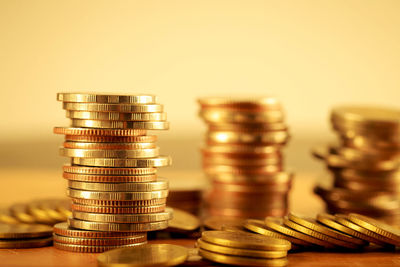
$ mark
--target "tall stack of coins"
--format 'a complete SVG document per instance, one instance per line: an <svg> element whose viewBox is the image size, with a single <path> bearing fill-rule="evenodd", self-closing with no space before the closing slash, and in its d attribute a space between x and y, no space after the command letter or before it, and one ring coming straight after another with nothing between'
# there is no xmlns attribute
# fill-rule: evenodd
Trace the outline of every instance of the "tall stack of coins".
<svg viewBox="0 0 400 267"><path fill-rule="evenodd" d="M53 132L65 135L65 141L60 150L61 155L71 158L71 164L65 165L63 177L68 180L68 187L67 194L72 200L72 217L68 217L68 227L64 225L62 230L55 226L55 246L62 249L80 252L100 252L113 248L143 244L147 238L145 232L164 229L168 227L168 221L172 216L172 212L165 207L168 190L168 181L164 178L157 178L157 167L169 166L171 162L170 157L159 155L159 148L156 144L157 137L153 135L147 135L147 130L166 130L169 126L162 105L157 103L154 95L112 95L77 93L58 93L57 99L63 102L63 107L71 121L71 127L56 127Z"/></svg>
<svg viewBox="0 0 400 267"><path fill-rule="evenodd" d="M314 156L324 161L333 176L333 183L328 180L315 187L315 191L326 202L328 210L335 213L347 213L354 212L381 218L392 222L398 218L400 213L400 110L385 108L358 106L341 106L333 109L331 115L332 126L339 136L340 144L317 148L313 152Z"/></svg>
<svg viewBox="0 0 400 267"><path fill-rule="evenodd" d="M202 149L203 159L203 169L212 182L212 186L206 197L208 214L216 216L226 216L260 218L267 216L282 216L288 212L288 193L290 189L292 180L292 174L284 171L282 149L290 137L284 119L284 112L279 101L273 97L264 97L256 99L238 99L211 97L198 99L201 107L200 116L208 125L208 131L206 135L206 146Z"/></svg>

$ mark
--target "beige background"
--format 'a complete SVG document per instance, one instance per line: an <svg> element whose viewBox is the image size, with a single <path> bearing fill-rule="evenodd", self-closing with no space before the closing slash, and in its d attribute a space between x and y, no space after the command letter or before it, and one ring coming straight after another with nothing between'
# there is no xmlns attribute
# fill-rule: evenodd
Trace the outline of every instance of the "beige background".
<svg viewBox="0 0 400 267"><path fill-rule="evenodd" d="M342 103L368 103L400 107L400 1L343 0L329 1L308 0L296 1L230 1L226 0L180 1L28 1L0 0L0 117L0 155L2 167L19 166L59 168L61 159L57 157L57 146L63 138L52 135L52 126L68 125L61 107L55 99L56 91L108 91L128 93L151 93L159 96L159 101L165 105L172 125L170 131L162 135L160 143L163 152L175 158L175 168L199 168L198 150L205 127L197 117L196 98L200 96L242 94L273 94L279 97L285 105L293 138L288 151L288 164L297 168L314 168L308 152L312 144L327 140L330 131L327 119L331 106Z"/></svg>

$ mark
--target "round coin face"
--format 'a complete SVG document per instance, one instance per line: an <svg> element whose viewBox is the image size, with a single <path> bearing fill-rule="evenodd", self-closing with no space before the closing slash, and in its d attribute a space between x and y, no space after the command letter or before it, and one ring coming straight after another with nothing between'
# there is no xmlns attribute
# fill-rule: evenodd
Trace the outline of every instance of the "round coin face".
<svg viewBox="0 0 400 267"><path fill-rule="evenodd" d="M47 237L52 235L52 229L50 226L37 224L14 224L0 223L0 238L9 239L19 239L28 238Z"/></svg>
<svg viewBox="0 0 400 267"><path fill-rule="evenodd" d="M182 263L188 258L188 251L185 247L167 244L149 244L132 248L117 249L103 253L97 259L98 265L102 267L113 266L147 267L164 266L174 266Z"/></svg>

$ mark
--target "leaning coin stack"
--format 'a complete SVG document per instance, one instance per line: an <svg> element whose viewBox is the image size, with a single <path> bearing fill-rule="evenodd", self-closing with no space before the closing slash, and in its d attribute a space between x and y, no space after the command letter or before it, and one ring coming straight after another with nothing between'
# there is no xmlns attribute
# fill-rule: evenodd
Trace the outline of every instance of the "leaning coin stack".
<svg viewBox="0 0 400 267"><path fill-rule="evenodd" d="M400 210L400 110L396 110L385 108L354 106L341 106L333 109L331 115L331 122L341 141L339 145L330 145L314 149L313 154L318 158L323 160L332 174L333 182L328 178L315 187L315 191L325 201L330 212L347 213L354 212L381 218L389 222L395 222L399 218Z"/></svg>
<svg viewBox="0 0 400 267"><path fill-rule="evenodd" d="M208 131L206 135L206 146L202 149L203 159L203 169L212 182L211 189L206 196L206 204L209 215L222 216L261 218L267 216L282 216L288 212L288 194L291 187L292 174L284 171L282 149L289 138L288 129L284 121L284 112L278 100L273 97L266 97L250 99L238 99L211 97L199 99L201 108L199 116L208 124Z"/></svg>
<svg viewBox="0 0 400 267"><path fill-rule="evenodd" d="M164 178L157 178L157 168L170 165L170 156L159 156L159 149L156 145L157 136L146 134L148 130L163 130L169 127L162 105L157 103L154 95L113 95L74 93L58 93L57 99L63 102L63 107L71 121L71 127L56 127L53 132L65 135L65 141L60 150L61 155L71 158L71 164L64 166L63 177L68 180L67 194L72 200L72 216L68 218L68 225L56 226L54 243L57 248L79 252L99 252L118 247L133 246L146 243L146 232L168 228L168 221L172 216L172 212L165 206L168 193L168 181Z"/></svg>

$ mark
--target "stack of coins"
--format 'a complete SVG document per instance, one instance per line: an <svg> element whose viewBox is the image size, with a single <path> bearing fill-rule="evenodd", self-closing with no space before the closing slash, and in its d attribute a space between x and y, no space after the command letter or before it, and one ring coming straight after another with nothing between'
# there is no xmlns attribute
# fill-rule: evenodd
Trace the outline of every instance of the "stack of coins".
<svg viewBox="0 0 400 267"><path fill-rule="evenodd" d="M35 224L16 224L0 223L0 248L28 248L41 247L51 245L52 241L52 231L51 227L45 225Z"/></svg>
<svg viewBox="0 0 400 267"><path fill-rule="evenodd" d="M143 232L165 229L168 225L168 221L172 216L172 212L165 206L168 193L168 181L164 178L157 178L157 167L169 166L171 161L168 156L159 156L159 149L155 143L157 137L153 135L146 135L147 130L161 130L168 129L169 125L161 104L157 104L155 96L149 95L113 95L74 93L58 93L57 99L63 102L63 107L67 113L67 117L71 119L71 127L56 127L53 132L65 135L65 141L60 150L61 155L71 157L71 164L64 166L63 177L68 180L68 187L67 194L72 200L72 217L68 218L68 226L71 231L66 234L61 234L56 231L55 246L62 249L84 252L100 252L112 248L136 245L145 242L146 236ZM92 236L98 236L102 239L91 240ZM111 237L120 239L107 240ZM88 235L87 231L93 231Z"/></svg>
<svg viewBox="0 0 400 267"><path fill-rule="evenodd" d="M284 121L284 113L278 100L273 97L264 97L256 99L236 99L211 97L199 99L201 110L199 115L208 124L208 131L206 135L206 146L202 149L203 159L203 169L212 182L211 189L206 196L207 211L210 215L219 216L225 216L261 218L267 216L282 216L288 212L288 193L290 189L292 180L292 174L284 171L283 156L281 150L289 138L288 129Z"/></svg>
<svg viewBox="0 0 400 267"><path fill-rule="evenodd" d="M219 263L241 266L286 266L288 262L287 259L287 253L291 246L290 242L280 239L250 233L226 231L205 231L197 242L199 249L199 255L208 260Z"/></svg>
<svg viewBox="0 0 400 267"><path fill-rule="evenodd" d="M341 106L333 109L331 115L331 120L333 128L337 133L340 139L340 144L317 148L313 152L314 156L324 161L333 176L333 182L327 179L316 186L315 191L326 203L329 211L335 213L348 213L353 212L378 217L393 222L398 219L400 211L400 111L386 108L351 106Z"/></svg>

